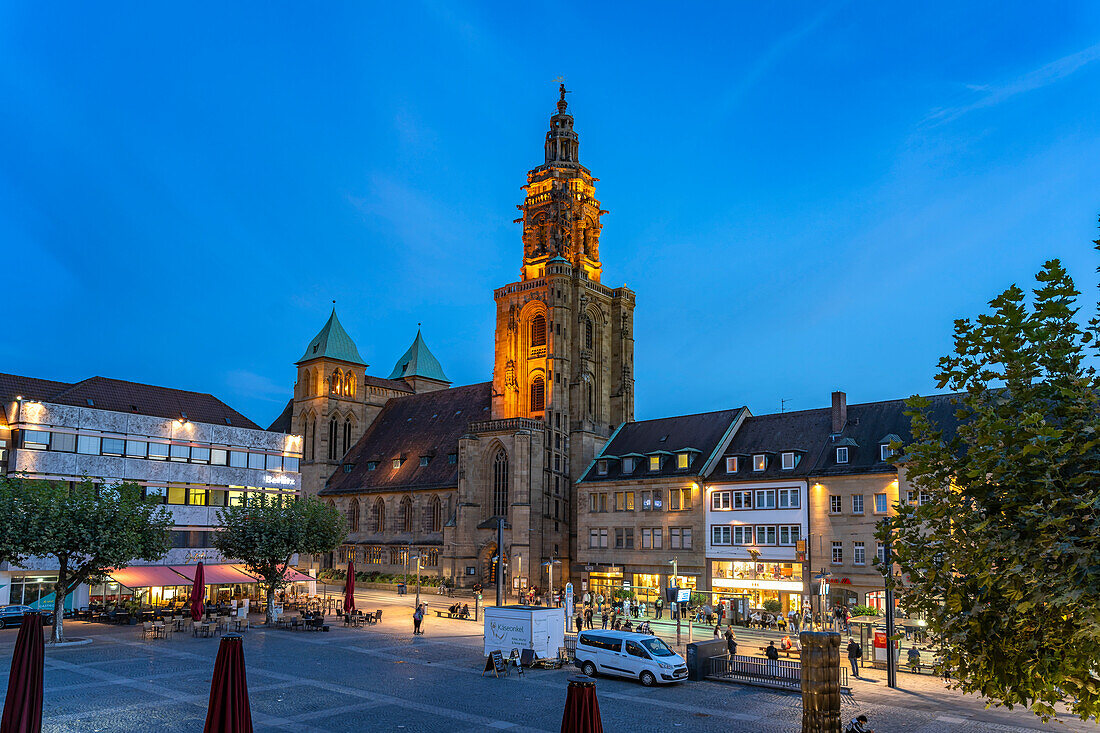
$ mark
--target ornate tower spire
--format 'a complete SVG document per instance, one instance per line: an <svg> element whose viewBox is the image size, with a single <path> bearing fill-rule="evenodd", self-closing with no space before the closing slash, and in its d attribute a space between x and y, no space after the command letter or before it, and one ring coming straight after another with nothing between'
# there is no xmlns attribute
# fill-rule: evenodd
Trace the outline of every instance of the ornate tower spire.
<svg viewBox="0 0 1100 733"><path fill-rule="evenodd" d="M574 272L598 282L602 269L599 257L600 218L604 213L594 195L594 184L597 179L578 161L579 139L573 127L574 119L567 111L565 96L569 91L561 83L556 114L551 117L544 148L544 164L528 171L525 202L517 207L524 215L515 221L523 223L524 254L521 278L525 280L544 275L547 262L561 257L573 266Z"/></svg>

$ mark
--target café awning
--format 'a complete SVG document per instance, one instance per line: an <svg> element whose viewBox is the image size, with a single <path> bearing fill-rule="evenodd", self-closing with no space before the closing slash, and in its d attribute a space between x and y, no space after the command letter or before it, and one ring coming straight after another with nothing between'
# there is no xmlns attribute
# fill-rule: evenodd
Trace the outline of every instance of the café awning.
<svg viewBox="0 0 1100 733"><path fill-rule="evenodd" d="M241 571L231 564L214 564L204 565L204 582L209 585L230 584L247 584L257 582L255 578ZM170 566L173 570L183 575L190 581L194 580L196 566Z"/></svg>
<svg viewBox="0 0 1100 733"><path fill-rule="evenodd" d="M309 582L317 579L304 574L293 568L288 568L284 571L283 578L288 582ZM243 565L239 564L233 566L236 570L254 577L256 581L261 579Z"/></svg>
<svg viewBox="0 0 1100 733"><path fill-rule="evenodd" d="M189 584L190 580L167 566L133 566L111 571L107 574L111 579L128 588L138 588L172 586L181 586Z"/></svg>

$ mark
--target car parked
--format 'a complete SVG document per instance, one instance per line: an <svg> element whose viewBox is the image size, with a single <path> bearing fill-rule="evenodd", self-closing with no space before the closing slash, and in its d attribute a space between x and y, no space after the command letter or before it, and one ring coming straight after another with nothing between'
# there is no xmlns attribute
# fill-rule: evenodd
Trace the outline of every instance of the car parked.
<svg viewBox="0 0 1100 733"><path fill-rule="evenodd" d="M688 674L685 660L660 639L653 636L638 633L610 630L587 630L579 633L575 653L575 665L590 677L600 673L638 679L644 686L651 686L657 683L671 683L687 679Z"/></svg>
<svg viewBox="0 0 1100 733"><path fill-rule="evenodd" d="M9 626L17 626L21 625L24 613L37 610L29 606L21 605L7 605L0 608L0 628L6 628ZM40 610L43 625L48 625L53 623L53 612L49 611Z"/></svg>

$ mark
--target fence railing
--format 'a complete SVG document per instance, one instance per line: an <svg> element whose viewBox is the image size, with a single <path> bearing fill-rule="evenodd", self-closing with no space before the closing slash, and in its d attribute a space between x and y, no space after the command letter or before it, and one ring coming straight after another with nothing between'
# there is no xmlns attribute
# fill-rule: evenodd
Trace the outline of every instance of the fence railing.
<svg viewBox="0 0 1100 733"><path fill-rule="evenodd" d="M709 678L752 684L758 684L795 690L799 690L801 686L801 665L800 661L782 660L770 660L763 658L738 655L732 657L720 656L710 657L707 664L707 674ZM847 669L840 666L840 686L848 687Z"/></svg>
<svg viewBox="0 0 1100 733"><path fill-rule="evenodd" d="M577 634L565 633L564 645L568 652L570 661L575 661L576 656Z"/></svg>

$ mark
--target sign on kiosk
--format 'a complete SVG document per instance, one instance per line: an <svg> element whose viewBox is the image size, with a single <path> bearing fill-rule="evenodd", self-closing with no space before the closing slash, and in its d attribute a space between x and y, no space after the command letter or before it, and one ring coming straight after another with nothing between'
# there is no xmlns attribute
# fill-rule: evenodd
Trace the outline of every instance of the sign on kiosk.
<svg viewBox="0 0 1100 733"><path fill-rule="evenodd" d="M564 646L564 628L565 616L563 608L512 605L514 606L488 607L484 609L484 654L489 655L494 649L508 654L513 649L533 649L539 658L558 656L558 648Z"/></svg>

